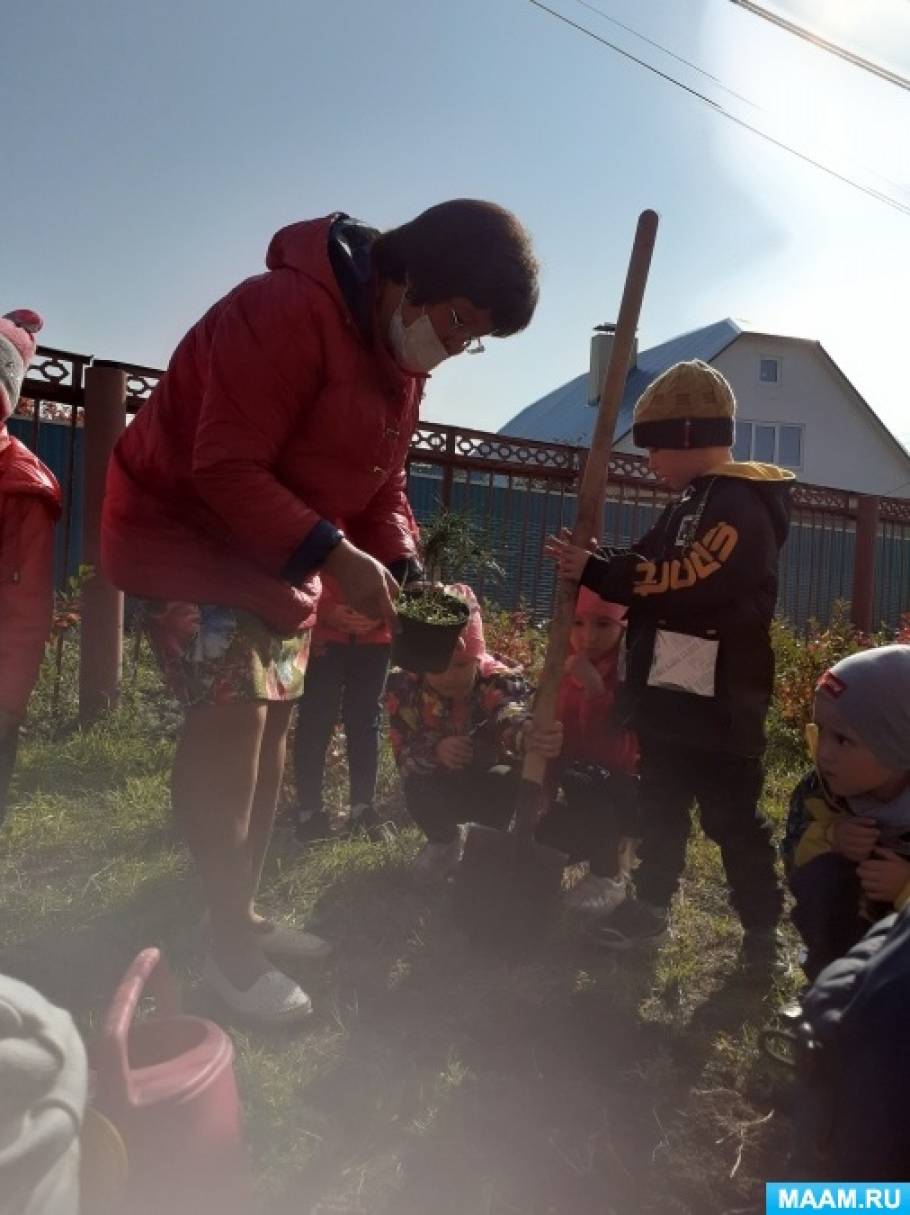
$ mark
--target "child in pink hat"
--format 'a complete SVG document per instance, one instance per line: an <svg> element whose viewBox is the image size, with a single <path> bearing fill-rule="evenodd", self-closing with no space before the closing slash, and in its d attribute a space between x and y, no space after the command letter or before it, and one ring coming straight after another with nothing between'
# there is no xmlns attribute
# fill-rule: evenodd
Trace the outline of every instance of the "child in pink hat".
<svg viewBox="0 0 910 1215"><path fill-rule="evenodd" d="M53 532L61 507L60 489L53 475L41 461L7 431L6 421L16 407L28 365L36 353L36 334L43 325L39 315L28 310L19 310L0 317L0 823L5 815L9 785L14 765L20 725L38 674L52 619L53 593Z"/></svg>
<svg viewBox="0 0 910 1215"><path fill-rule="evenodd" d="M400 774L408 813L428 839L416 862L416 873L423 879L446 876L458 862L461 844L458 824L472 822L505 829L513 813L522 753L530 746L549 759L558 754L562 733L560 725L545 731L533 731L530 722L532 688L520 670L511 668L487 652L479 603L468 585L458 583L444 589L466 600L472 609L447 670L436 674L419 674L396 668L389 673L385 698L389 719L389 737Z"/></svg>
<svg viewBox="0 0 910 1215"><path fill-rule="evenodd" d="M564 731L562 749L553 774L563 793L537 827L537 841L567 853L569 863L588 862L589 872L569 893L569 905L578 912L607 914L626 898L628 873L634 841L637 836L638 744L633 732L617 721L616 699L619 688L619 661L625 637L626 606L604 600L586 588L579 589L570 641L570 652L559 693L557 714Z"/></svg>

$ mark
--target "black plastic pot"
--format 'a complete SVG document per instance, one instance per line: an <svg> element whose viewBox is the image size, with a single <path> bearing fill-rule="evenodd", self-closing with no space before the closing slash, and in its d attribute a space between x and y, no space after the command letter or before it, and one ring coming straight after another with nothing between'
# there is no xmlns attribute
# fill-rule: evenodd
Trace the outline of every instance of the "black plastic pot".
<svg viewBox="0 0 910 1215"><path fill-rule="evenodd" d="M415 673L440 673L449 666L458 638L470 616L470 607L464 600L437 590L425 591L417 589L403 592L400 601L401 605L423 599L428 593L459 619L452 623L439 623L423 620L399 611L398 615L399 631L394 637L391 658L392 664Z"/></svg>

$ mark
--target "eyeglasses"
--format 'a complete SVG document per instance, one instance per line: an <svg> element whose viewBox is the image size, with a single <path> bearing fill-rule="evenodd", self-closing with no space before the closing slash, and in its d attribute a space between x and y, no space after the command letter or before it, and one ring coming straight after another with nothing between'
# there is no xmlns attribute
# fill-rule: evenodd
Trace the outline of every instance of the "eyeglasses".
<svg viewBox="0 0 910 1215"><path fill-rule="evenodd" d="M469 336L458 339L462 341L463 353L474 354L482 354L485 350L485 346L480 338L473 336ZM450 315L452 328L456 336L458 330L465 328L465 323L460 317L455 309L450 309Z"/></svg>

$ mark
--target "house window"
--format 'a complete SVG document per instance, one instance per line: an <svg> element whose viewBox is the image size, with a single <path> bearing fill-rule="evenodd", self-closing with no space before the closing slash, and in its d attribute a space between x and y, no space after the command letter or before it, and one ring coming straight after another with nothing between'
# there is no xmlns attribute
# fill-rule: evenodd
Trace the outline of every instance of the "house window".
<svg viewBox="0 0 910 1215"><path fill-rule="evenodd" d="M803 462L803 427L799 425L771 423L757 423L745 420L737 420L733 450L734 459L740 461L754 460L763 463L773 463L789 469L801 469Z"/></svg>
<svg viewBox="0 0 910 1215"><path fill-rule="evenodd" d="M735 425L735 440L733 448L734 459L738 461L747 461L751 458L752 444L752 423L747 421L737 421Z"/></svg>
<svg viewBox="0 0 910 1215"><path fill-rule="evenodd" d="M760 358L759 378L761 383L777 385L780 381L780 361L775 358Z"/></svg>
<svg viewBox="0 0 910 1215"><path fill-rule="evenodd" d="M798 469L802 466L802 426L782 425L778 429L778 446L777 463L785 468Z"/></svg>
<svg viewBox="0 0 910 1215"><path fill-rule="evenodd" d="M776 428L772 425L756 425L754 429L752 458L762 463L773 463L775 458L775 450Z"/></svg>

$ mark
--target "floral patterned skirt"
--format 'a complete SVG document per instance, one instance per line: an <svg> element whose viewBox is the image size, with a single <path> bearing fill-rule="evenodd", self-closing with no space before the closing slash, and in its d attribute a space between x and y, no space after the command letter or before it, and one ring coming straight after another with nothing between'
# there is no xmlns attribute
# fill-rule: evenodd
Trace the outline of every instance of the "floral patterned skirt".
<svg viewBox="0 0 910 1215"><path fill-rule="evenodd" d="M219 605L145 599L142 603L143 626L170 690L185 707L203 704L227 704L256 701L288 701L301 697L310 646L309 630L287 637L274 634L260 617L246 611Z"/></svg>

